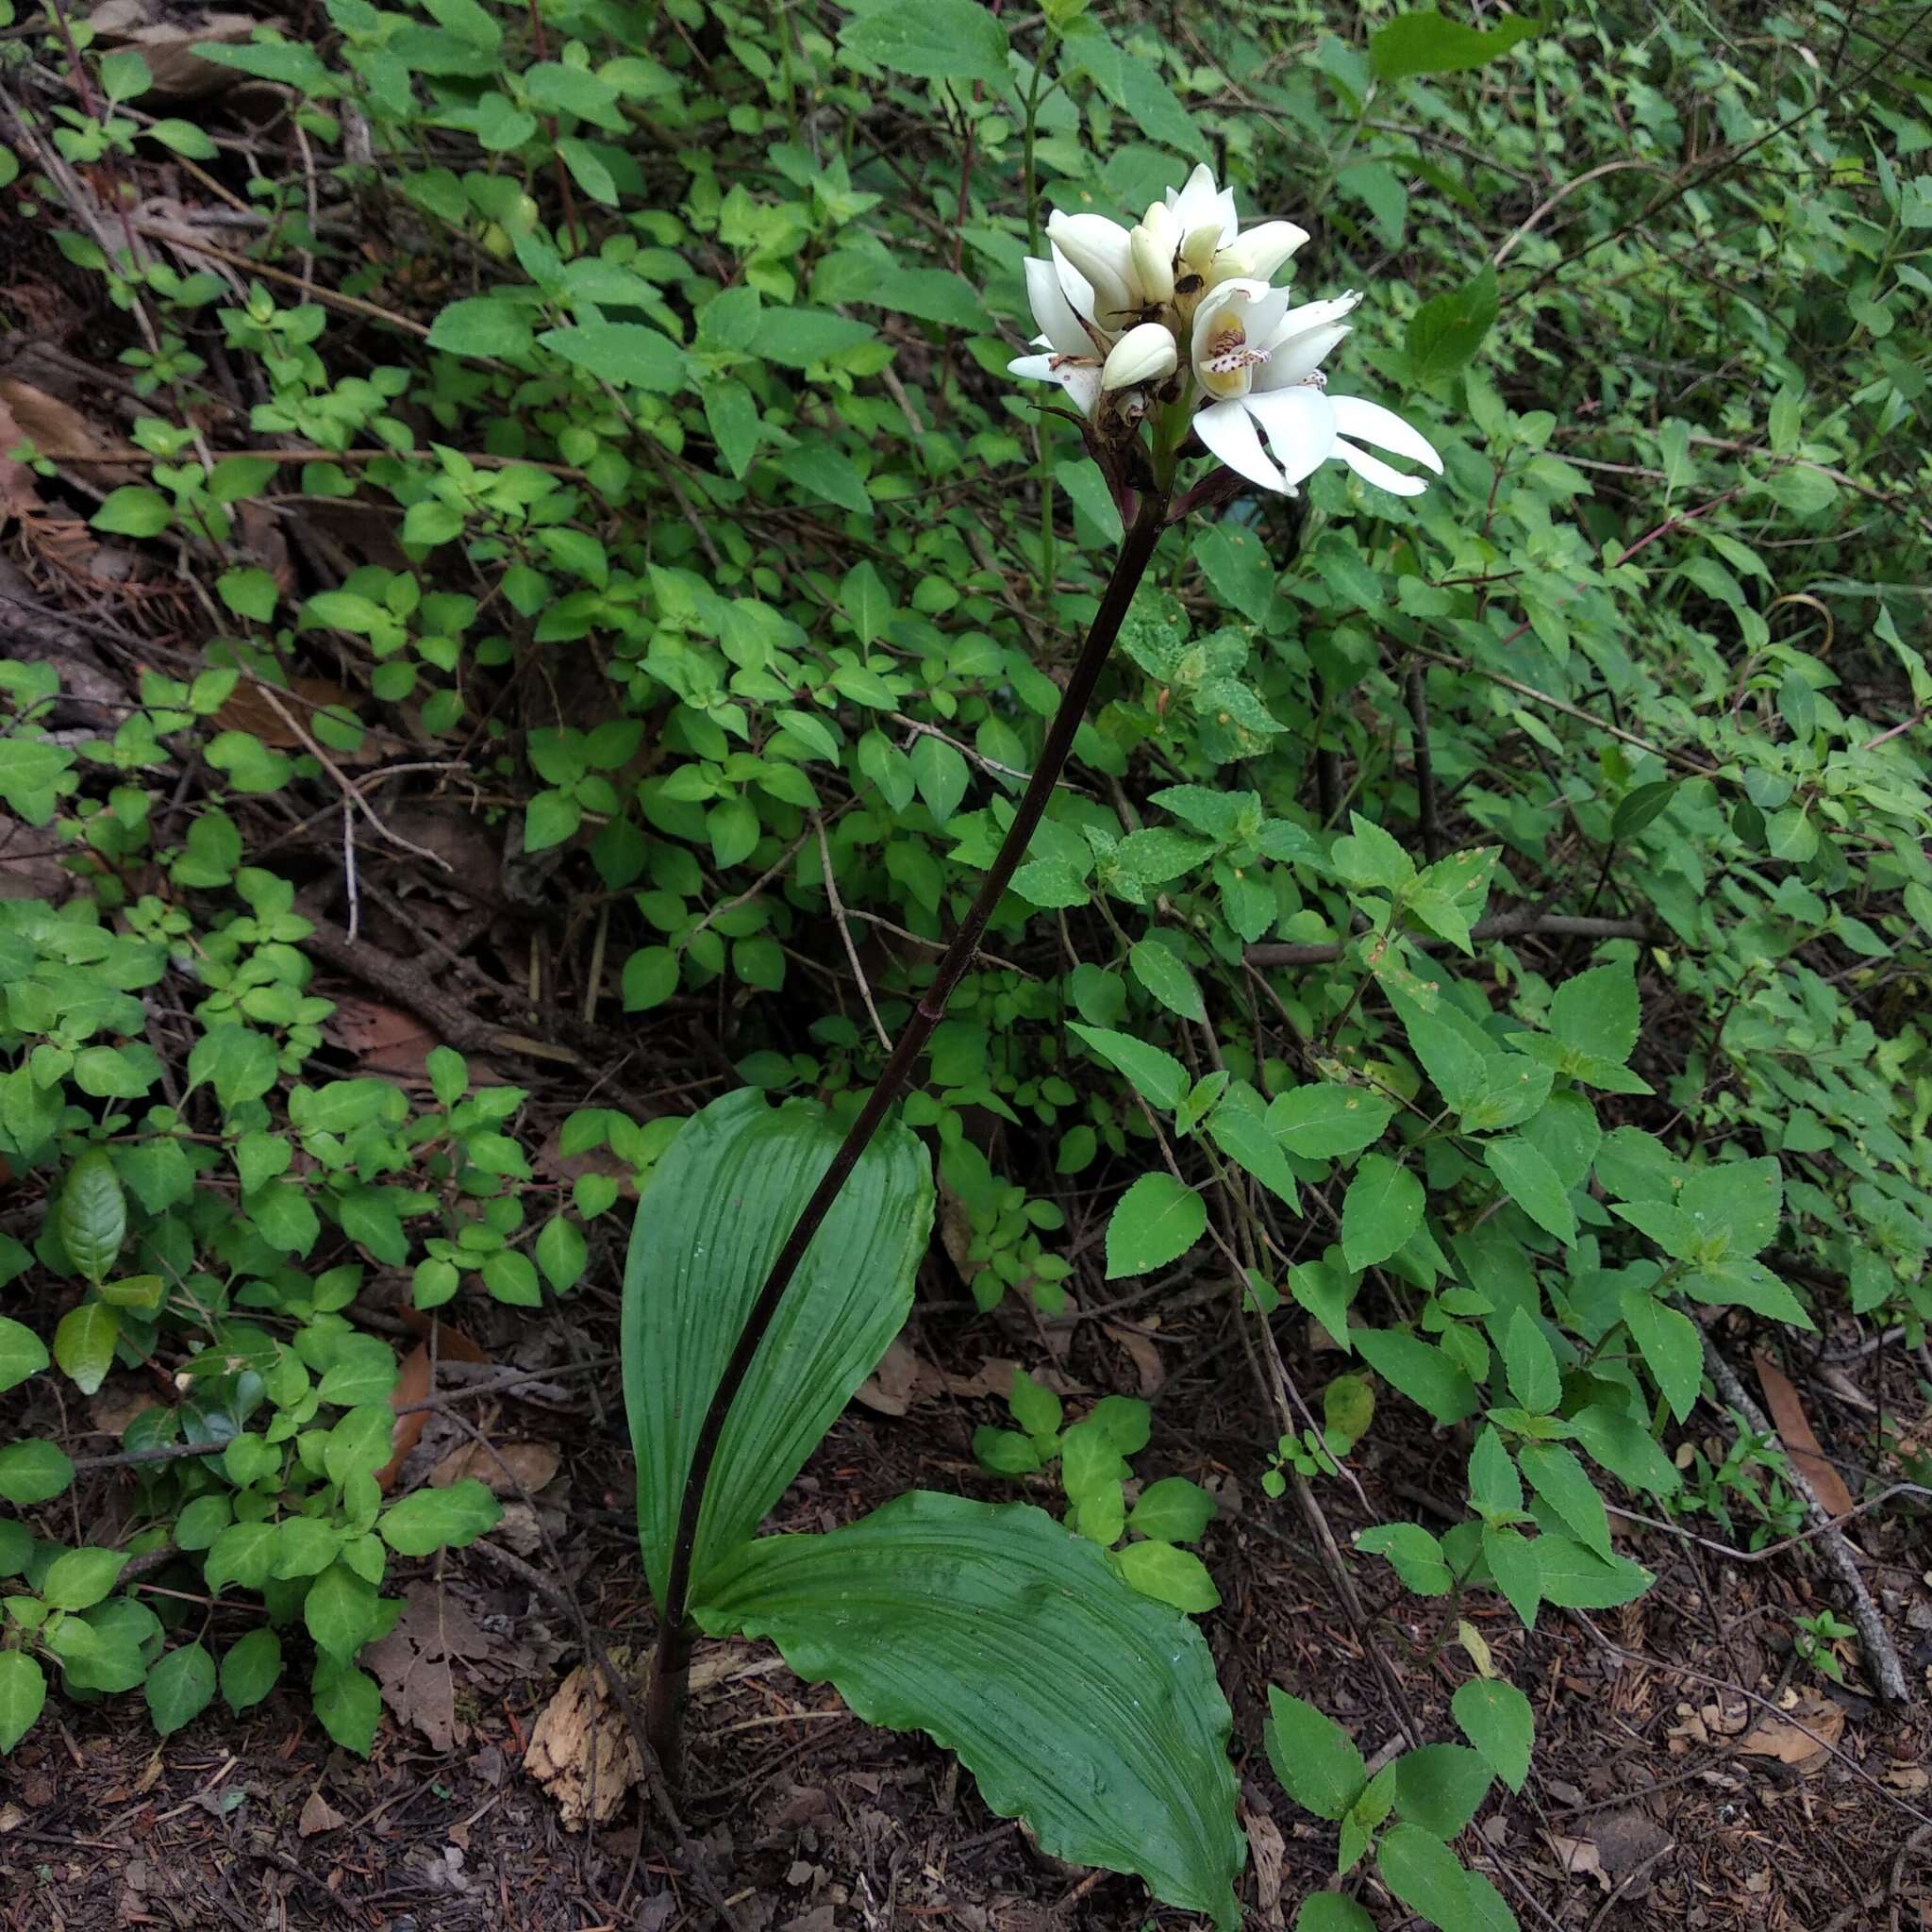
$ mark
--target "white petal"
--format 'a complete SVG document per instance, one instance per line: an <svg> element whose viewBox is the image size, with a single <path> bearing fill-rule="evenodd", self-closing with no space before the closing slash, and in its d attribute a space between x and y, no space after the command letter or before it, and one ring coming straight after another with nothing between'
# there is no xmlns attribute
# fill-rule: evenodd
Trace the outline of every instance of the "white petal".
<svg viewBox="0 0 1932 1932"><path fill-rule="evenodd" d="M1403 474L1350 442L1338 436L1331 452L1365 480L1393 494L1407 497L1421 494L1427 488L1426 479Z"/></svg>
<svg viewBox="0 0 1932 1932"><path fill-rule="evenodd" d="M1203 225L1220 222L1219 201L1212 171L1204 163L1197 164L1180 192L1168 191L1167 205L1174 213L1178 227L1185 234Z"/></svg>
<svg viewBox="0 0 1932 1932"><path fill-rule="evenodd" d="M1305 303L1289 309L1279 320L1272 341L1265 345L1272 350L1286 343L1295 335L1325 326L1341 320L1358 306L1362 298L1358 291L1348 291L1339 297Z"/></svg>
<svg viewBox="0 0 1932 1932"><path fill-rule="evenodd" d="M1139 291L1146 302L1165 304L1173 299L1174 292L1173 267L1174 250L1164 245L1160 237L1145 225L1139 225L1130 234L1135 279Z"/></svg>
<svg viewBox="0 0 1932 1932"><path fill-rule="evenodd" d="M1235 242L1239 230L1239 216L1233 189L1227 188L1221 191L1215 201L1215 213L1221 224L1221 246L1227 246Z"/></svg>
<svg viewBox="0 0 1932 1932"><path fill-rule="evenodd" d="M1247 399L1247 408L1265 429L1271 448L1291 487L1308 475L1333 454L1335 439L1334 414L1324 391L1311 386L1298 386L1285 390L1253 393Z"/></svg>
<svg viewBox="0 0 1932 1932"><path fill-rule="evenodd" d="M1308 240L1308 232L1291 222L1277 221L1264 224L1240 237L1234 247L1241 258L1246 274L1265 281Z"/></svg>
<svg viewBox="0 0 1932 1932"><path fill-rule="evenodd" d="M1057 212L1049 221L1047 233L1069 261L1092 287L1096 305L1090 314L1105 330L1117 331L1125 316L1137 307L1131 296L1131 247L1128 230L1106 217L1091 214L1068 215Z"/></svg>
<svg viewBox="0 0 1932 1932"><path fill-rule="evenodd" d="M1090 419L1093 416L1101 396L1101 369L1090 361L1081 363L1063 363L1057 374L1066 394L1082 414Z"/></svg>
<svg viewBox="0 0 1932 1932"><path fill-rule="evenodd" d="M1101 386L1105 391L1131 387L1157 380L1173 373L1178 363L1173 332L1158 323L1146 323L1130 329L1110 351L1103 367Z"/></svg>
<svg viewBox="0 0 1932 1932"><path fill-rule="evenodd" d="M1297 333L1271 350L1269 362L1257 373L1256 387L1265 391L1298 384L1317 371L1328 353L1352 330L1348 325L1339 325Z"/></svg>
<svg viewBox="0 0 1932 1932"><path fill-rule="evenodd" d="M1157 245L1165 251L1170 260L1177 250L1184 236L1170 208L1162 201L1150 205L1141 224Z"/></svg>
<svg viewBox="0 0 1932 1932"><path fill-rule="evenodd" d="M1384 407L1359 397L1341 395L1330 398L1337 431L1415 460L1439 475L1443 471L1442 459L1433 446L1409 424Z"/></svg>
<svg viewBox="0 0 1932 1932"><path fill-rule="evenodd" d="M1029 302L1036 321L1053 349L1063 356L1082 356L1091 353L1091 344L1069 301L1054 261L1028 258L1024 263Z"/></svg>
<svg viewBox="0 0 1932 1932"><path fill-rule="evenodd" d="M1287 482L1265 455L1254 423L1242 402L1225 402L1212 405L1196 412L1192 423L1203 442L1222 462L1261 487L1279 491L1287 490Z"/></svg>
<svg viewBox="0 0 1932 1932"><path fill-rule="evenodd" d="M1027 380L1059 380L1059 375L1055 366L1058 358L1050 354L1039 354L1020 358L1010 361L1007 366L1009 375Z"/></svg>

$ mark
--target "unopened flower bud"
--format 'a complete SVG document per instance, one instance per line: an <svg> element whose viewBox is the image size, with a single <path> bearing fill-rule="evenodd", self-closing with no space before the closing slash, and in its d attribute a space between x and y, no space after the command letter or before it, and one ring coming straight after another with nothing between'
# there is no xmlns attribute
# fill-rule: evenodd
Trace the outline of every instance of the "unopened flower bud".
<svg viewBox="0 0 1932 1932"><path fill-rule="evenodd" d="M1137 386L1165 377L1175 370L1178 362L1174 334L1162 325L1147 322L1131 329L1117 342L1108 356L1102 373L1102 389L1108 391Z"/></svg>
<svg viewBox="0 0 1932 1932"><path fill-rule="evenodd" d="M1172 245L1163 247L1160 238L1144 225L1135 226L1130 235L1131 257L1136 285L1144 301L1151 304L1164 304L1172 300L1174 291Z"/></svg>

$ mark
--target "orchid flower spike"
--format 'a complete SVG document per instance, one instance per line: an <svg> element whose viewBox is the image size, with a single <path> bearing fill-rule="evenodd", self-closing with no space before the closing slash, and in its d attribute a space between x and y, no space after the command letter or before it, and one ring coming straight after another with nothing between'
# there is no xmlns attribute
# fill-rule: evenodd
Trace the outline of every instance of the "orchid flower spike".
<svg viewBox="0 0 1932 1932"><path fill-rule="evenodd" d="M1171 469L1191 433L1223 465L1256 486L1288 493L1324 461L1340 460L1371 484L1401 496L1421 494L1427 477L1394 467L1366 444L1441 475L1442 460L1425 438L1392 411L1361 397L1329 394L1322 363L1348 333L1359 292L1298 304L1271 279L1308 239L1307 231L1288 220L1268 221L1242 232L1235 198L1204 164L1129 226L1094 213L1056 213L1047 224L1049 257L1025 262L1028 298L1039 328L1033 353L1008 365L1016 377L1058 382L1087 421L1090 445L1113 481L1144 418L1156 414L1158 456Z"/></svg>

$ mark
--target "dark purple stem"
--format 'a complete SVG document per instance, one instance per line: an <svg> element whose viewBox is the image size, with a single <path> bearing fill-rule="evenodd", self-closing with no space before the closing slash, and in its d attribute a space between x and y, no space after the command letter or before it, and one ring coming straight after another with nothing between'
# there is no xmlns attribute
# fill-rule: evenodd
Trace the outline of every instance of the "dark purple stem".
<svg viewBox="0 0 1932 1932"><path fill-rule="evenodd" d="M969 965L1053 793L1112 646L1166 522L1168 504L1164 491L1143 495L1010 826L959 927L872 1091L781 1249L758 1294L715 1390L696 1439L680 1505L644 1713L645 1731L668 1775L675 1777L692 1640L688 1623L691 1570L705 1490L730 1409L794 1274L814 1236L887 1113L911 1085L916 1064Z"/></svg>

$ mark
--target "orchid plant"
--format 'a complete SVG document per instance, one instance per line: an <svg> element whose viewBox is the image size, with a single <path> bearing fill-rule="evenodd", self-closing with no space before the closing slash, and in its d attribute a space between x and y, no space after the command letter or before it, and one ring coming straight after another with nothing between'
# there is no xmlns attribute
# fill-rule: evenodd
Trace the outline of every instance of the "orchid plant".
<svg viewBox="0 0 1932 1932"><path fill-rule="evenodd" d="M928 1156L905 1124L888 1123L1035 833L1146 568L1168 525L1255 487L1286 493L1330 458L1394 494L1415 495L1426 483L1367 452L1365 442L1439 473L1441 458L1421 434L1375 402L1327 393L1321 364L1348 332L1357 294L1298 305L1270 279L1308 238L1286 220L1241 231L1233 195L1202 166L1130 228L1089 212L1052 217L1049 258L1026 262L1027 290L1042 340L1010 370L1064 390L1126 525L1113 570L1003 841L874 1086L842 1135L808 1107L770 1111L756 1092L728 1095L686 1124L639 1214L625 1283L625 1389L638 1466L641 1539L661 1621L644 1715L653 1748L675 1768L692 1644L698 1631L772 1636L802 1675L833 1681L860 1717L925 1730L960 1753L994 1810L1022 1813L1059 1857L1141 1872L1160 1897L1238 1922L1229 1882L1241 1858L1225 1750L1228 1715L1199 1634L1178 1609L1135 1591L1118 1559L1025 1505L984 1506L914 1491L847 1530L758 1540L752 1534L904 1322L933 1210ZM1201 453L1207 472L1178 494L1180 465Z"/></svg>
<svg viewBox="0 0 1932 1932"><path fill-rule="evenodd" d="M1360 291L1300 303L1271 280L1310 238L1297 224L1274 219L1241 233L1234 193L1202 165L1129 229L1101 214L1057 212L1046 226L1050 256L1025 261L1028 299L1041 333L1029 353L1008 365L1016 377L1058 383L1078 411L1086 440L1126 517L1140 489L1171 489L1176 463L1198 444L1224 467L1180 505L1184 511L1249 485L1288 494L1325 461L1340 460L1371 484L1404 497L1421 493L1427 478L1399 470L1360 445L1371 444L1441 474L1442 460L1428 441L1394 412L1363 397L1329 393L1323 362L1347 334ZM1152 425L1151 448L1141 431Z"/></svg>

